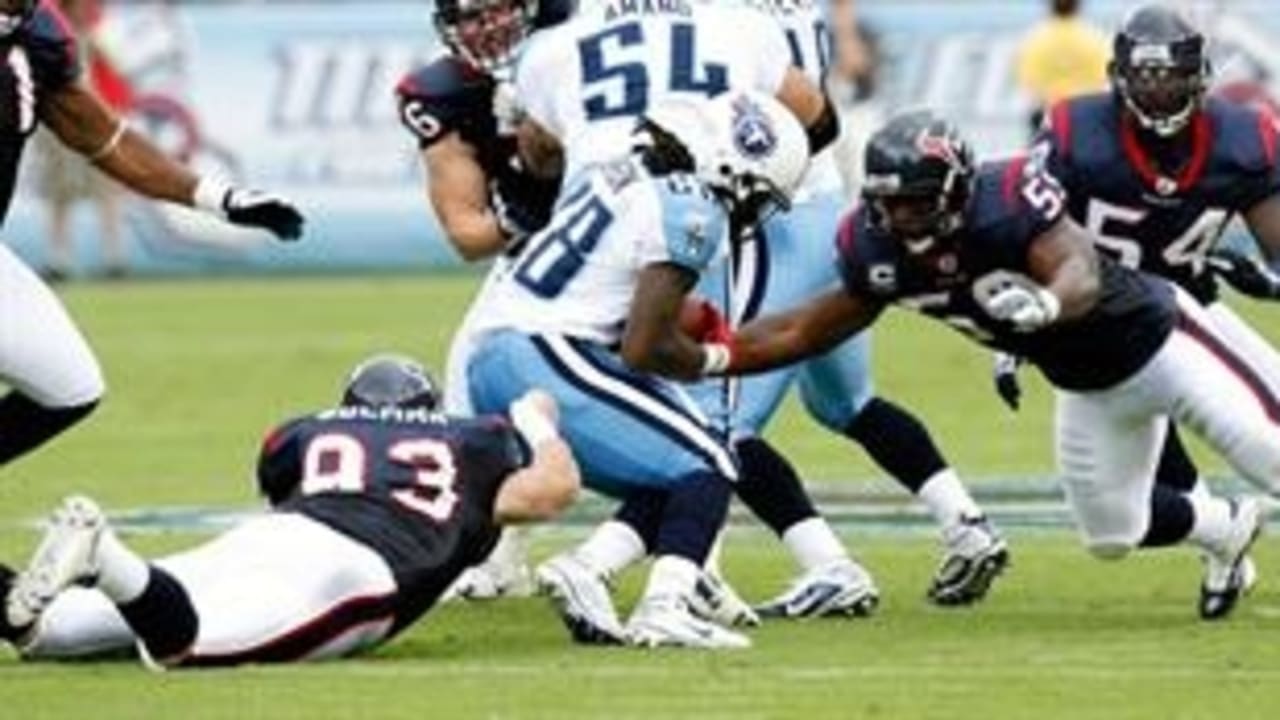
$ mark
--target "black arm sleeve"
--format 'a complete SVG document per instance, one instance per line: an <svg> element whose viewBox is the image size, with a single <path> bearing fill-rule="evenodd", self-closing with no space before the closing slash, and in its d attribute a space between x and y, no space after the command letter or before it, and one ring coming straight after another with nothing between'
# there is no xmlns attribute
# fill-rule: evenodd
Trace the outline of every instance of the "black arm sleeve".
<svg viewBox="0 0 1280 720"><path fill-rule="evenodd" d="M806 128L806 133L809 144L810 156L815 155L835 141L840 132L840 121L830 100L824 93L824 104L820 115L813 123Z"/></svg>

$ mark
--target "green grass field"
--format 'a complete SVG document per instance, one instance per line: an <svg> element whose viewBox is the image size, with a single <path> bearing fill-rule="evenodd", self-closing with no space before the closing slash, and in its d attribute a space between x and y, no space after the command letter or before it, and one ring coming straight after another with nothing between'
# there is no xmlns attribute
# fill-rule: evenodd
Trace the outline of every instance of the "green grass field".
<svg viewBox="0 0 1280 720"><path fill-rule="evenodd" d="M872 620L774 624L754 632L755 649L731 654L585 649L571 646L551 614L537 599L438 609L401 639L366 658L322 665L149 675L134 664L20 664L0 649L0 718L422 718L426 717L561 718L773 718L1274 718L1280 691L1280 586L1271 574L1280 559L1268 539L1258 551L1263 583L1230 622L1208 626L1193 617L1198 565L1190 551L1155 553L1112 565L1090 559L1067 530L1006 525L1016 565L982 607L952 612L929 607L921 597L936 555L932 531L852 523L841 530L876 575L886 599ZM321 406L335 397L344 371L362 356L383 348L411 352L439 365L451 331L474 287L475 277L459 276L230 280L84 285L69 288L64 295L104 362L111 388L108 400L92 421L0 475L0 557L21 561L36 541L30 523L67 492L89 492L111 509L169 506L252 506L252 463L262 431L286 415ZM973 478L1045 476L1052 470L1050 393L1032 373L1023 373L1028 398L1021 414L1009 414L990 391L988 356L951 333L895 312L884 321L876 337L877 382L883 392L920 412L963 474ZM811 479L860 483L877 477L862 452L824 433L788 405L771 434ZM758 529L734 529L725 556L729 576L748 598L762 598L782 586L791 570L777 543ZM198 542L198 533L130 535L141 547L159 552ZM1280 313L1244 304L1255 324L1280 342ZM538 534L538 553L551 552L581 532L574 528ZM633 572L619 594L624 608L633 601L642 574Z"/></svg>

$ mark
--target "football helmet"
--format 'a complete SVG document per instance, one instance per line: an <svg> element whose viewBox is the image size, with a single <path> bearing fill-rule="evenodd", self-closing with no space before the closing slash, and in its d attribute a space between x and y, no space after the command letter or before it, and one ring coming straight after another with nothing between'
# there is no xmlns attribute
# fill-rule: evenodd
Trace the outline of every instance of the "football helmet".
<svg viewBox="0 0 1280 720"><path fill-rule="evenodd" d="M955 233L962 225L964 211L971 195L976 169L971 147L951 122L928 110L913 110L896 115L870 137L865 150L865 179L862 192L872 224L898 239L914 254L927 253L938 241Z"/></svg>
<svg viewBox="0 0 1280 720"><path fill-rule="evenodd" d="M737 90L723 93L711 99L672 98L655 105L640 122L641 150L659 145L669 146L660 152L685 160L672 169L690 170L727 205L736 219L751 224L761 221L774 211L789 209L791 197L807 170L809 157L807 136L796 117L775 98L760 92Z"/></svg>
<svg viewBox="0 0 1280 720"><path fill-rule="evenodd" d="M533 30L552 26L567 19L572 12L574 0L437 0L433 21L439 35L454 53L477 67L490 73L500 74L509 72L520 45Z"/></svg>
<svg viewBox="0 0 1280 720"><path fill-rule="evenodd" d="M0 0L0 38L8 37L22 27L32 15L38 3L38 0Z"/></svg>
<svg viewBox="0 0 1280 720"><path fill-rule="evenodd" d="M437 384L424 367L409 357L393 354L380 354L367 359L359 364L351 373L343 390L342 405L373 408L388 407L434 410L440 403L440 392Z"/></svg>
<svg viewBox="0 0 1280 720"><path fill-rule="evenodd" d="M1113 89L1140 126L1163 137L1173 136L1186 127L1200 106L1209 83L1211 71L1204 35L1175 10L1161 5L1150 4L1136 8L1126 17L1114 39L1109 74Z"/></svg>

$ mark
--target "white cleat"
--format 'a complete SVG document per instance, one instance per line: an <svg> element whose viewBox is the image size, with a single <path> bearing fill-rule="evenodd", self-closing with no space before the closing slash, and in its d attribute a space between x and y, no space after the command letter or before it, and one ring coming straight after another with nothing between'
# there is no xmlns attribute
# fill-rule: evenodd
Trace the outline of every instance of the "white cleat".
<svg viewBox="0 0 1280 720"><path fill-rule="evenodd" d="M1256 585L1257 571L1253 561L1248 554L1252 546L1261 533L1265 522L1265 513L1261 502L1257 498L1246 497L1231 499L1232 517L1232 531L1221 552L1204 552L1205 573L1201 588L1198 608L1201 619L1216 620L1225 618L1233 611L1239 599Z"/></svg>
<svg viewBox="0 0 1280 720"><path fill-rule="evenodd" d="M702 569L695 585L693 594L689 598L689 608L694 615L719 624L725 627L757 627L761 621L759 616L737 593L729 584L716 574Z"/></svg>
<svg viewBox="0 0 1280 720"><path fill-rule="evenodd" d="M934 603L944 606L970 605L981 601L986 595L995 579L1005 570L1009 563L1009 553L1007 543L984 516L964 518L943 530L944 557L931 583L927 596Z"/></svg>
<svg viewBox="0 0 1280 720"><path fill-rule="evenodd" d="M604 579L570 553L563 553L552 558L538 567L534 575L538 593L548 596L575 641L583 644L614 645L625 643L625 634L613 606L609 588Z"/></svg>
<svg viewBox="0 0 1280 720"><path fill-rule="evenodd" d="M480 601L516 597L531 597L535 591L530 568L524 563L514 564L486 562L465 570L446 593L446 599L459 599L471 601Z"/></svg>
<svg viewBox="0 0 1280 720"><path fill-rule="evenodd" d="M15 577L7 599L5 610L9 625L15 628L27 627L36 622L47 607L62 591L79 581L91 578L96 572L96 549L105 525L105 519L97 505L91 499L81 496L73 496L66 499L51 515L43 538L25 570Z"/></svg>
<svg viewBox="0 0 1280 720"><path fill-rule="evenodd" d="M761 617L785 619L830 616L864 617L872 614L879 603L879 591L869 573L859 564L849 557L810 570L794 580L785 592L756 608Z"/></svg>
<svg viewBox="0 0 1280 720"><path fill-rule="evenodd" d="M685 599L676 595L658 595L644 598L634 611L626 628L627 639L631 645L644 648L671 647L702 649L742 649L751 647L751 640L744 635L699 618L692 614Z"/></svg>

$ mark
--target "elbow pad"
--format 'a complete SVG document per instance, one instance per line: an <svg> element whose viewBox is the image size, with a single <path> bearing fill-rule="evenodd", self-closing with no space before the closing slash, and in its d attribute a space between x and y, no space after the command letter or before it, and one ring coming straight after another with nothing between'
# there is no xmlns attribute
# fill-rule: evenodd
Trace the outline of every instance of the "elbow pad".
<svg viewBox="0 0 1280 720"><path fill-rule="evenodd" d="M822 110L818 118L805 129L809 145L810 156L815 155L835 141L840 131L840 121L829 98L824 94L824 102Z"/></svg>

